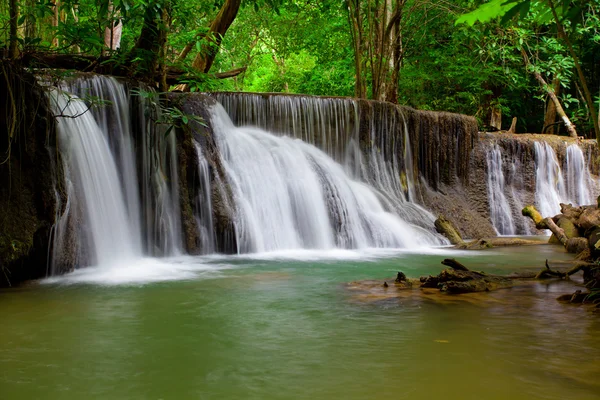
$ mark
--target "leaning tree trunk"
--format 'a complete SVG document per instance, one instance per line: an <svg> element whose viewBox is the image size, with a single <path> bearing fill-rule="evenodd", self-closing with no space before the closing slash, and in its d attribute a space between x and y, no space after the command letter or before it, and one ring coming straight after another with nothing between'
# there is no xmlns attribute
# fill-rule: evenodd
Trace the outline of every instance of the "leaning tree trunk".
<svg viewBox="0 0 600 400"><path fill-rule="evenodd" d="M546 110L544 121L544 126L543 133L558 134L558 130L556 130L554 124L556 121L556 107L554 101L550 100L547 105ZM560 82L556 77L553 81L553 89L555 94L558 95L560 90ZM548 127L548 129L545 128Z"/></svg>
<svg viewBox="0 0 600 400"><path fill-rule="evenodd" d="M220 45L225 34L236 17L242 0L226 0L219 12L211 24L207 37L211 43L203 46L201 50L197 55L192 64L193 68L202 73L208 73L218 52Z"/></svg>
<svg viewBox="0 0 600 400"><path fill-rule="evenodd" d="M531 71L535 78L540 84L542 88L551 99L556 107L556 111L561 118L570 136L574 138L578 137L575 127L571 122L564 110L560 102L551 86L547 84L539 72L532 68ZM531 65L527 54L523 48L520 48L522 56L527 68L531 67Z"/></svg>

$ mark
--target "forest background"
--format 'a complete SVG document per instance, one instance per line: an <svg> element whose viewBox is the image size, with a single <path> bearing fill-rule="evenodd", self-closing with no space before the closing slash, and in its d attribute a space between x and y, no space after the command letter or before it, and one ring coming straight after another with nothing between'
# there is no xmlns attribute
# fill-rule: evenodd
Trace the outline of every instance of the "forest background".
<svg viewBox="0 0 600 400"><path fill-rule="evenodd" d="M426 110L440 110L475 115L482 129L507 129L515 116L517 132L561 133L596 138L600 137L598 118L600 99L600 0L533 0L527 1L493 0L488 2L465 0L187 0L6 0L0 7L0 43L4 58L17 60L29 68L60 67L125 75L151 83L161 90L281 92L331 96L352 96L388 101ZM572 133L561 116L562 112L573 125Z"/></svg>

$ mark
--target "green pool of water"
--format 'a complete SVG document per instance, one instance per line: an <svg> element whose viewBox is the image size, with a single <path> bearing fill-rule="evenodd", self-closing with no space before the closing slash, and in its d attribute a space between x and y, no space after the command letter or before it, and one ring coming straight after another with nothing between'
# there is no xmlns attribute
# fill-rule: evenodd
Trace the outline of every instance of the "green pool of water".
<svg viewBox="0 0 600 400"><path fill-rule="evenodd" d="M541 267L547 258L558 261L572 259L557 247L536 246L467 253L434 252L427 254L388 252L357 253L353 252L280 254L253 257L177 258L154 265L152 261L132 269L131 275L102 271L0 291L0 399L438 399L600 399L600 317L581 307L562 305L553 299L575 288L565 283L534 285L491 293L489 302L445 304L421 299L362 299L343 284L355 280L392 277L398 269L413 277L440 271L440 260L453 255L471 268L494 272L505 272L524 267Z"/></svg>

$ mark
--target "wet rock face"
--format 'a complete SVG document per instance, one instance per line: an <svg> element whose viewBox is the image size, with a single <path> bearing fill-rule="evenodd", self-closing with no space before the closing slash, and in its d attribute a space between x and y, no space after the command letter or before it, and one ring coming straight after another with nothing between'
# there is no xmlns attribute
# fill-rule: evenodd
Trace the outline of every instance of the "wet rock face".
<svg viewBox="0 0 600 400"><path fill-rule="evenodd" d="M186 114L198 116L202 119L203 123L191 122L187 132L182 133L182 142L194 141L199 144L207 158L210 168L210 184L216 251L229 254L237 252L237 244L235 238L234 214L231 205L233 204L231 191L226 183L225 174L211 126L210 108L217 103L213 98L200 94L171 94L171 101ZM194 210L193 190L188 187L187 206L190 211L187 226L186 240L188 241L188 246L193 248L197 253L198 245L197 230L192 230L195 223L191 219L191 212L198 214L198 210ZM188 175L193 177L194 171L198 171L198 160L191 144L188 144ZM196 179L193 184L196 189L198 184Z"/></svg>
<svg viewBox="0 0 600 400"><path fill-rule="evenodd" d="M5 61L1 61L6 72L5 79L0 80L0 153L4 162L0 164L0 237L0 286L14 285L21 281L45 276L51 230L54 219L56 204L56 195L53 185L55 174L62 174L54 167L57 165L53 121L49 113L46 97L33 76L24 72Z"/></svg>

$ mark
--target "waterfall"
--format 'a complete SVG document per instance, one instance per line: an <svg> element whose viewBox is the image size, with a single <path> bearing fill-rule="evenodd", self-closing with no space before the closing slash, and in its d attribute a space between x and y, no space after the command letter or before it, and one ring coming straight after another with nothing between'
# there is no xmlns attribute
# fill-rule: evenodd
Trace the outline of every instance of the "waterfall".
<svg viewBox="0 0 600 400"><path fill-rule="evenodd" d="M586 164L584 155L580 147L574 144L567 147L566 160L566 192L568 201L574 204L583 205L593 204L594 202L593 198L591 194L591 189L593 182Z"/></svg>
<svg viewBox="0 0 600 400"><path fill-rule="evenodd" d="M195 142L195 148L198 159L198 173L200 180L200 187L196 199L196 208L199 212L195 215L196 223L201 242L201 249L203 253L208 254L215 252L215 241L213 216L210 181L210 169L209 164L200 145Z"/></svg>
<svg viewBox="0 0 600 400"><path fill-rule="evenodd" d="M487 185L490 208L490 217L494 227L499 235L514 235L516 232L515 225L512 216L512 210L505 194L505 181L504 177L502 156L498 145L494 145L488 152L487 157L487 176L488 180Z"/></svg>
<svg viewBox="0 0 600 400"><path fill-rule="evenodd" d="M63 83L60 90L51 91L51 99L58 124L58 137L64 166L65 182L57 183L57 200L62 189L67 194L67 203L59 208L54 231L52 273L57 273L83 265L111 265L148 255L158 256L179 254L182 248L181 215L179 208L177 148L174 135L165 136L160 121L160 109L143 96L132 98L125 86L112 77L90 76Z"/></svg>
<svg viewBox="0 0 600 400"><path fill-rule="evenodd" d="M53 108L57 119L58 136L63 156L68 167L68 199L76 199L81 206L83 215L83 229L87 243L85 247L89 255L89 259L92 264L107 265L129 260L141 256L140 239L140 232L133 230L129 223L125 197L121 187L117 166L107 139L91 113L88 113L88 106L77 97L67 95L56 90L50 93ZM60 222L57 228L58 237L62 235ZM70 210L70 204L65 210Z"/></svg>
<svg viewBox="0 0 600 400"><path fill-rule="evenodd" d="M407 222L427 230L433 226L436 217L417 203L417 178L407 120L401 108L389 103L365 103L362 110L358 100L346 98L323 98L303 95L283 96L241 93L213 93L214 97L225 109L233 122L239 126L252 126L259 127L277 136L284 135L299 139L320 149L343 167L346 174L353 179L364 183L376 189L378 198L385 210L393 212Z"/></svg>
<svg viewBox="0 0 600 400"><path fill-rule="evenodd" d="M554 216L560 212L560 208L559 204L565 199L565 186L561 168L554 150L548 143L535 142L536 186L536 193L535 198L537 208L543 216Z"/></svg>
<svg viewBox="0 0 600 400"><path fill-rule="evenodd" d="M415 247L425 244L441 244L445 242L437 235L411 224L384 208L385 195L365 183L352 179L344 168L324 152L304 141L287 136L276 136L258 128L234 126L223 107L217 104L213 109L211 122L225 171L233 194L238 252L259 252L288 249L310 248L325 249L337 247L348 248L389 247Z"/></svg>
<svg viewBox="0 0 600 400"><path fill-rule="evenodd" d="M528 169L519 145L508 148L510 164L505 165L502 155L502 149L497 142L487 146L487 183L490 217L494 227L499 234L531 234L535 232L527 218L521 216L521 210L527 204L534 204L543 216L553 216L560 213L560 203L570 203L574 205L585 205L593 203L593 193L597 187L597 183L590 173L582 150L578 144L571 144L560 149L560 159L552 146L542 141L533 141L533 169ZM524 182L526 171L533 171L534 178L529 185Z"/></svg>

